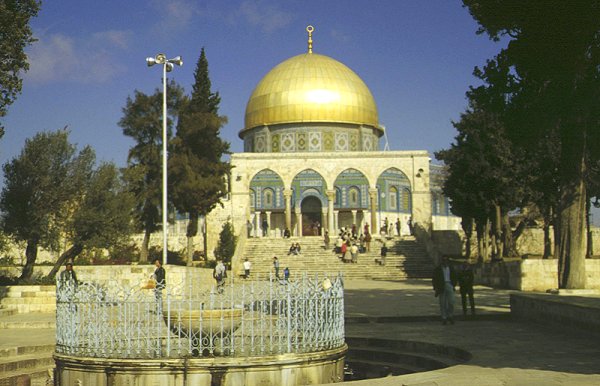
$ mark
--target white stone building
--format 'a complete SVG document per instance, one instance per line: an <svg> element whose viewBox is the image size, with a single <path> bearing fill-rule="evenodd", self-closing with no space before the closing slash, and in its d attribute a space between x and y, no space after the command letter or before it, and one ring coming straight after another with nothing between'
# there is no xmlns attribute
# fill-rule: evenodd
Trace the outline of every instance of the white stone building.
<svg viewBox="0 0 600 386"><path fill-rule="evenodd" d="M428 151L384 151L379 146L386 129L379 123L376 103L366 84L347 66L329 57L312 52L311 26L309 29L309 51L286 60L266 74L253 91L247 103L244 128L238 134L244 142L244 152L231 155L232 170L229 196L224 205L209 216L209 252L220 230L219 222L231 218L237 234L248 233L253 236L281 237L287 227L293 237L321 234L326 230L334 236L339 228L356 226L359 233L368 224L371 233L378 234L388 221L390 235L397 234L396 222L400 221L400 234L409 234L409 220L426 228L458 229L460 221L449 213L447 201L441 194L439 179L433 178Z"/></svg>

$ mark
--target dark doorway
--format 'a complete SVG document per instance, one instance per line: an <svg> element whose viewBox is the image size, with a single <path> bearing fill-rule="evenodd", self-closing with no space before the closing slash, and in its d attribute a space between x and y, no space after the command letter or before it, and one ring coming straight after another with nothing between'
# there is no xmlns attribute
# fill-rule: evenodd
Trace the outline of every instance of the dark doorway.
<svg viewBox="0 0 600 386"><path fill-rule="evenodd" d="M313 196L309 196L304 198L301 204L302 220L302 236L316 236L320 235L322 223L322 204L319 198Z"/></svg>

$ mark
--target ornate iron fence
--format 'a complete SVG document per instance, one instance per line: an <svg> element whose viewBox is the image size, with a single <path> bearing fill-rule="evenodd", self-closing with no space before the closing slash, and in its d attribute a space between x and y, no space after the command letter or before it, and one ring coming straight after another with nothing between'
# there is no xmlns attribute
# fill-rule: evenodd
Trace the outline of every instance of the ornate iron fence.
<svg viewBox="0 0 600 386"><path fill-rule="evenodd" d="M269 279L226 284L223 288L198 289L193 280L161 290L153 289L127 288L117 284L102 285L94 283L57 282L57 313L56 352L76 356L110 358L173 358L209 356L228 356L235 357L314 352L340 347L344 344L344 316L343 281L340 275L332 277L306 276L294 281L286 281Z"/></svg>

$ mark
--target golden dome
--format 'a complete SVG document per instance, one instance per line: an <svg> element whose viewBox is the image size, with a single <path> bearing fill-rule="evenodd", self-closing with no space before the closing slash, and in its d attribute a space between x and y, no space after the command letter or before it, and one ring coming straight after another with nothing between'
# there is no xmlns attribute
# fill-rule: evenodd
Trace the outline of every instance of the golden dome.
<svg viewBox="0 0 600 386"><path fill-rule="evenodd" d="M379 130L377 108L372 94L361 78L345 65L327 56L311 53L306 53L291 58L274 67L259 83L253 92L247 104L245 116L245 125L239 136L245 131L259 126L290 123L315 122L347 123L370 126Z"/></svg>

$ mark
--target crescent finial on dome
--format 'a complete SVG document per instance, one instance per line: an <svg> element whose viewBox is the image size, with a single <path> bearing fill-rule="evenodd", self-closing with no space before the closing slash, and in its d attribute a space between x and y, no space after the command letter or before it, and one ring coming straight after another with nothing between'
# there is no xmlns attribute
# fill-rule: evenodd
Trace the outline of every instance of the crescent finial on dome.
<svg viewBox="0 0 600 386"><path fill-rule="evenodd" d="M309 25L306 28L307 33L308 31L308 53L311 54L312 54L312 42L313 44L312 35L313 30L314 32L314 27L311 25Z"/></svg>

